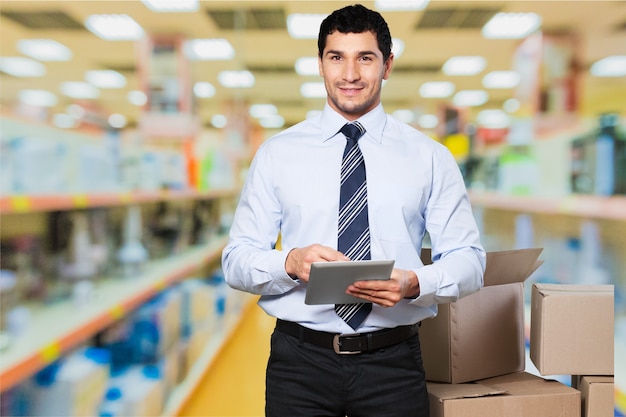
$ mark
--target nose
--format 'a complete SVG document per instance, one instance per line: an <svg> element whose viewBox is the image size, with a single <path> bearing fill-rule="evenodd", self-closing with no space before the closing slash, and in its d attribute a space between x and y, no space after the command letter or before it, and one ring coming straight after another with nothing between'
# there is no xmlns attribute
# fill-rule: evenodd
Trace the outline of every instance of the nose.
<svg viewBox="0 0 626 417"><path fill-rule="evenodd" d="M344 69L344 73L343 75L345 80L349 82L353 82L359 79L360 75L357 61L353 60L346 60L345 62Z"/></svg>

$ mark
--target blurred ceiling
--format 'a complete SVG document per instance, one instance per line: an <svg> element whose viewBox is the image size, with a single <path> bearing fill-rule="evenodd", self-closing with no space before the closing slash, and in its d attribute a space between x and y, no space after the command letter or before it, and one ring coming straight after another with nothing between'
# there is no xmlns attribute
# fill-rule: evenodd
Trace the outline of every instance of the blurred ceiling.
<svg viewBox="0 0 626 417"><path fill-rule="evenodd" d="M179 35L185 38L227 38L236 49L235 59L224 61L193 61L189 70L193 81L209 81L216 89L215 97L196 100L197 112L206 126L213 115L223 111L224 104L230 100L242 100L250 104L267 103L275 104L288 125L301 121L308 111L322 108L325 99L304 99L299 92L303 81L321 81L320 76L299 76L293 71L296 58L317 55L316 39L291 39L284 21L290 13L328 13L349 3L334 1L202 1L198 11L190 13L160 13L151 11L140 1L56 1L1 0L0 5L0 56L21 56L16 46L19 39L49 38L64 44L74 52L73 60L65 62L46 62L47 75L37 78L18 78L0 72L0 104L7 108L14 104L19 90L26 88L47 89L60 97L55 111L63 112L73 100L60 94L59 86L64 81L83 81L85 71L92 69L113 69L122 73L127 79L126 87L119 89L103 89L97 101L105 112L125 114L131 124L136 123L141 109L127 102L127 91L141 88L137 70L137 45L131 41L104 41L84 28L84 22L90 14L129 14L150 35ZM404 41L405 51L396 61L391 77L383 88L383 103L387 112L405 108L424 113L436 112L442 99L425 99L419 96L418 89L424 82L451 79L458 90L482 88L481 79L488 71L512 69L513 54L520 40L485 40L481 34L481 26L496 12L535 12L541 16L543 33L574 33L579 39L578 55L583 76L581 81L582 113L591 116L603 111L623 111L626 106L626 78L591 78L587 70L594 61L610 55L626 55L626 1L444 1L432 0L424 11L381 12L389 24L393 37ZM482 55L487 61L486 69L476 76L447 77L440 71L444 62L454 55ZM255 87L235 90L222 87L217 78L218 72L226 69L250 69L256 78ZM488 103L470 112L486 108L501 108L504 101L513 95L513 90L490 90ZM364 5L375 9L374 1L363 1Z"/></svg>

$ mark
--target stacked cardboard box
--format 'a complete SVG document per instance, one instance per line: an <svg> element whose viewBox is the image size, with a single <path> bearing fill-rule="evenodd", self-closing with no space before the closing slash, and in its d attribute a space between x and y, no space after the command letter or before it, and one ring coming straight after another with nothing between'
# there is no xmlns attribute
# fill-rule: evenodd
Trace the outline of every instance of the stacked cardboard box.
<svg viewBox="0 0 626 417"><path fill-rule="evenodd" d="M605 417L614 415L614 287L610 285L570 285L536 284L532 288L531 316L530 357L541 375L563 374L572 376L572 386L581 391L582 417Z"/></svg>
<svg viewBox="0 0 626 417"><path fill-rule="evenodd" d="M538 259L541 249L488 252L483 288L478 292L451 303L439 306L439 316L423 321L420 331L423 358L431 405L431 417L500 417L581 416L581 391L556 381L542 378L525 372L524 282L541 263ZM531 333L542 348L543 364L540 369L551 369L553 358L561 356L554 352L563 346L553 342L554 326L564 329L572 323L562 320L563 306L547 310L542 309L544 321L551 326L542 326ZM613 316L612 303L610 309L610 321L606 321L609 307L598 308L596 301L587 299L599 295L606 298L606 287L596 294L594 287L581 289L577 294L585 306L594 306L593 311L580 311L586 319L576 321L576 314L569 317L579 326L593 327L598 320L604 321L600 327L604 333L610 327L612 349ZM592 359L579 362L590 364L584 368L567 368L566 374L575 374L574 370L584 371L588 375L605 375L608 370L612 373L613 354L608 352L606 337L603 332L603 338L595 342L603 345L590 353ZM577 356L586 353L570 346L573 361L578 362ZM587 403L592 405L604 398L592 393L586 395L593 397ZM430 251L425 249L422 254L424 264L430 264ZM566 333L570 345L576 345L580 340ZM591 335L578 328L578 337ZM595 417L597 414L582 414L587 417ZM605 359L610 356L610 363Z"/></svg>

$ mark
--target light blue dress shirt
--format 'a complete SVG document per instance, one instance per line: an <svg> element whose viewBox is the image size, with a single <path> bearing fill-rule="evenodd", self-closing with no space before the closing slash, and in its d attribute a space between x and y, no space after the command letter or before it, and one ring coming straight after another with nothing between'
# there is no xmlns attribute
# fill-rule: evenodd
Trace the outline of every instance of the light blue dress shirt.
<svg viewBox="0 0 626 417"><path fill-rule="evenodd" d="M436 304L451 302L480 289L485 266L485 256L460 170L447 148L413 128L385 114L381 104L358 120L367 130L359 142L366 164L372 259L394 259L396 268L414 270L420 280L420 294L416 299L404 299L394 307L384 308L376 305L359 330L365 332L415 323L436 314ZM348 121L327 105L320 115L302 122L270 138L260 146L250 166L230 232L229 242L223 252L222 263L227 283L233 288L260 295L259 305L269 315L314 329L336 333L353 333L352 329L336 315L332 305L308 305L304 303L306 283L291 278L285 271L286 256L291 249L317 243L337 249L337 235L341 160L346 140L339 130ZM425 267L419 258L425 231L429 233L434 263ZM282 250L274 249L280 231Z"/></svg>

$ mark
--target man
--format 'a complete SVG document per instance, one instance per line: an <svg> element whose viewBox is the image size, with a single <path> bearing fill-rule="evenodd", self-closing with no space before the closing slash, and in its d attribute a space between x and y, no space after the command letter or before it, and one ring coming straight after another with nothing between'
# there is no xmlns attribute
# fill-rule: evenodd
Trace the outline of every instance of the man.
<svg viewBox="0 0 626 417"><path fill-rule="evenodd" d="M393 63L390 32L381 14L356 4L333 12L321 25L318 41L319 69L327 91L327 102L321 115L302 122L267 140L259 149L251 165L222 259L227 282L234 288L260 295L259 306L278 321L271 340L271 352L266 375L266 416L429 416L429 409L418 335L419 322L436 314L436 304L453 301L482 287L485 257L462 178L454 160L446 148L416 130L386 115L381 104L381 82L389 77ZM346 292L369 303L350 305L308 305L304 303L311 263L357 259L394 259L395 264L389 280L359 281L349 287ZM433 264L425 267L419 258L426 231L431 236ZM358 209L351 212L345 200L353 201ZM355 183L347 195L343 183ZM280 232L282 249L274 247ZM360 197L351 196L354 189L360 190ZM357 237L346 244L346 235Z"/></svg>

